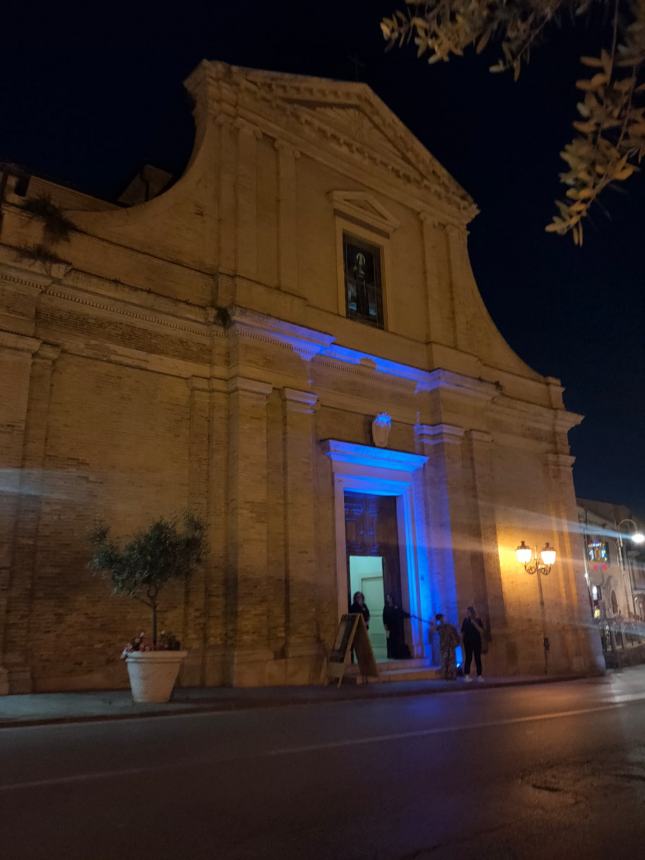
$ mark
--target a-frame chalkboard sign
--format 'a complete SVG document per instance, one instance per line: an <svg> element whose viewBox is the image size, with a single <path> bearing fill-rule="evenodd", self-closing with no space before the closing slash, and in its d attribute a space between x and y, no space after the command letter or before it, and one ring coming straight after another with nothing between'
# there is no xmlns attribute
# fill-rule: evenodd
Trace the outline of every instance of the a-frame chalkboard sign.
<svg viewBox="0 0 645 860"><path fill-rule="evenodd" d="M360 613L343 615L340 620L333 648L327 660L327 682L331 680L337 680L337 686L340 687L347 667L351 661L352 648L357 655L360 674L364 682L369 677L378 677L378 671L364 619Z"/></svg>

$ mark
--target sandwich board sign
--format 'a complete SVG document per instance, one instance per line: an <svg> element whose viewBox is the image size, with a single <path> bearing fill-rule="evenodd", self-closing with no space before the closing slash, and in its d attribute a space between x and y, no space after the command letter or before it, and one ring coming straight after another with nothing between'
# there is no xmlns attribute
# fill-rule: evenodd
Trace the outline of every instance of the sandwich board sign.
<svg viewBox="0 0 645 860"><path fill-rule="evenodd" d="M369 677L378 677L378 671L367 629L362 613L342 615L339 623L333 647L327 660L327 680L337 680L337 686L340 687L347 667L351 661L352 650L356 652L361 677L365 680Z"/></svg>

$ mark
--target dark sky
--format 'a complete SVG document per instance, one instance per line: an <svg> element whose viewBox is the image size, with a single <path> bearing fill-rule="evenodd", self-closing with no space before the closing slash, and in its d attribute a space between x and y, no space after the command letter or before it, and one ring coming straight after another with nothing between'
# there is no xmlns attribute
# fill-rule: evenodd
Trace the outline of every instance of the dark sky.
<svg viewBox="0 0 645 860"><path fill-rule="evenodd" d="M202 58L282 71L353 80L356 68L349 57L360 59L359 79L366 81L476 200L482 213L472 223L470 250L476 276L489 311L513 348L538 371L563 379L567 406L587 418L571 435L578 495L624 503L645 516L645 180L642 175L624 186L628 193L611 192L603 199L612 219L598 209L587 228L584 248L543 232L561 190L556 177L563 166L558 154L569 138L577 94L573 82L582 75L578 54L597 52L602 40L601 20L552 31L516 85L510 77L486 72L494 57L488 54L431 66L416 60L413 49L385 53L378 25L381 15L397 7L397 0L321 0L317 2L181 2L169 13L161 3L135 2L129 4L11 3L3 12L0 63L0 160L17 162L40 174L106 198L115 198L141 163L148 161L180 174L187 161L192 144L192 120L182 81Z"/></svg>

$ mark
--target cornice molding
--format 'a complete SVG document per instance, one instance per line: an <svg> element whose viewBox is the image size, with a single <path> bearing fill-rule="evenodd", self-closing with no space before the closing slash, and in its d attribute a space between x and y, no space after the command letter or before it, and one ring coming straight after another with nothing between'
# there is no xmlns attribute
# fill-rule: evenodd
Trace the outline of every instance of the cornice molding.
<svg viewBox="0 0 645 860"><path fill-rule="evenodd" d="M323 453L327 455L332 463L332 469L334 473L343 473L347 471L347 465L383 470L387 472L406 473L411 476L415 472L423 467L428 460L428 456L386 448L381 448L333 439L327 439L320 442Z"/></svg>
<svg viewBox="0 0 645 860"><path fill-rule="evenodd" d="M227 381L227 385L229 393L243 393L257 395L267 399L273 390L273 385L256 379L238 375L232 377Z"/></svg>
<svg viewBox="0 0 645 860"><path fill-rule="evenodd" d="M503 395L494 402L494 414L498 417L516 423L519 418L523 418L537 429L553 431L567 434L574 427L578 426L584 419L583 415L565 410L519 400Z"/></svg>
<svg viewBox="0 0 645 860"><path fill-rule="evenodd" d="M438 390L446 391L483 402L490 402L498 396L497 385L444 369L438 369L427 373L425 381L418 387L420 391L432 392Z"/></svg>
<svg viewBox="0 0 645 860"><path fill-rule="evenodd" d="M13 350L20 352L27 352L33 355L39 350L42 344L42 340L28 336L2 331L0 331L0 347Z"/></svg>
<svg viewBox="0 0 645 860"><path fill-rule="evenodd" d="M279 344L294 351L305 361L310 361L333 342L334 338L330 335L290 323L253 311L239 307L231 307L229 311L231 322L231 327L239 334L272 343Z"/></svg>
<svg viewBox="0 0 645 860"><path fill-rule="evenodd" d="M208 338L211 332L223 336L223 332L220 328L213 326L208 326L205 318L204 322L193 321L156 310L133 304L101 294L62 284L53 284L47 291L48 298L57 299L63 302L114 315L130 321L140 322L164 329L186 334L203 339Z"/></svg>

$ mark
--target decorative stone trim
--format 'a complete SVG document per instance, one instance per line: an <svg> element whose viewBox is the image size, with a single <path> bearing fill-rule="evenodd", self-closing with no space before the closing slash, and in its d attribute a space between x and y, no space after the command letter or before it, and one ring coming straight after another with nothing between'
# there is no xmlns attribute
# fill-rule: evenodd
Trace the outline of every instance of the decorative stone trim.
<svg viewBox="0 0 645 860"><path fill-rule="evenodd" d="M493 442L493 438L491 434L487 432L473 429L468 431L468 435L473 442L484 444L489 444Z"/></svg>
<svg viewBox="0 0 645 860"><path fill-rule="evenodd" d="M546 460L549 466L559 468L565 470L571 470L575 462L575 457L571 455L552 453L548 453L546 456Z"/></svg>
<svg viewBox="0 0 645 860"><path fill-rule="evenodd" d="M23 335L9 333L0 331L0 347L14 350L24 352L36 353L41 346L42 341L38 339Z"/></svg>
<svg viewBox="0 0 645 860"><path fill-rule="evenodd" d="M332 439L321 441L322 451L331 459L333 472L346 472L345 465L352 464L367 467L383 469L394 472L402 472L411 474L421 468L428 460L428 456L390 449L380 448L359 444L346 442Z"/></svg>
<svg viewBox="0 0 645 860"><path fill-rule="evenodd" d="M285 387L281 393L287 409L290 411L306 414L313 414L316 410L318 403L318 396L312 392L293 389Z"/></svg>
<svg viewBox="0 0 645 860"><path fill-rule="evenodd" d="M315 330L296 325L239 307L235 307L230 310L230 315L234 328L244 335L287 346L296 352L304 360L309 361L317 355L334 341L333 337Z"/></svg>
<svg viewBox="0 0 645 860"><path fill-rule="evenodd" d="M63 285L57 285L49 288L46 295L67 302L91 308L95 311L101 311L114 314L128 319L142 322L203 338L207 338L209 334L206 324L190 323L160 312L148 310L139 306L124 306L124 304L109 298L67 287Z"/></svg>
<svg viewBox="0 0 645 860"><path fill-rule="evenodd" d="M329 193L335 211L365 223L383 232L389 236L400 227L400 222L371 194L360 191L333 191Z"/></svg>
<svg viewBox="0 0 645 860"><path fill-rule="evenodd" d="M233 393L240 392L256 394L268 397L271 393L273 389L273 385L261 381L241 376L235 376L228 380L228 389L229 393Z"/></svg>
<svg viewBox="0 0 645 860"><path fill-rule="evenodd" d="M440 444L449 444L458 445L462 443L466 431L462 428L455 425L445 424L430 425L420 424L415 427L415 432L418 439L426 446L432 446Z"/></svg>
<svg viewBox="0 0 645 860"><path fill-rule="evenodd" d="M478 399L485 402L492 401L498 394L498 389L494 384L460 374L455 372L442 369L438 369L425 375L425 379L419 386L419 390L431 392L440 389Z"/></svg>

